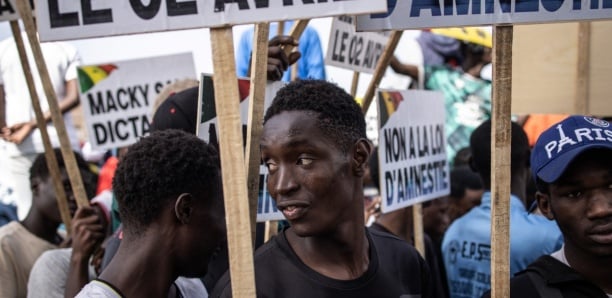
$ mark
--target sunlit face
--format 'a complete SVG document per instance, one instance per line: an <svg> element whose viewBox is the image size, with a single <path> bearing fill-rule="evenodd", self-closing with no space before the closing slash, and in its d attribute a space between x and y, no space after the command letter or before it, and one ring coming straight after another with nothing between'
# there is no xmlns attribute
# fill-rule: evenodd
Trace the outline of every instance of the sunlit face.
<svg viewBox="0 0 612 298"><path fill-rule="evenodd" d="M549 195L539 193L539 200L549 200L549 209L544 205L543 213L550 218L555 218L564 236L566 248L586 254L604 257L612 257L612 154L610 150L599 150L584 153L572 162L563 175L554 183L549 185Z"/></svg>
<svg viewBox="0 0 612 298"><path fill-rule="evenodd" d="M363 221L363 194L361 189L362 177L357 177L351 169L351 153L344 154L337 146L317 125L317 120L315 114L302 111L285 111L269 119L264 126L261 142L261 150L262 158L269 171L267 186L271 195L298 236L315 236L333 232L343 222ZM354 185L359 185L358 191Z"/></svg>

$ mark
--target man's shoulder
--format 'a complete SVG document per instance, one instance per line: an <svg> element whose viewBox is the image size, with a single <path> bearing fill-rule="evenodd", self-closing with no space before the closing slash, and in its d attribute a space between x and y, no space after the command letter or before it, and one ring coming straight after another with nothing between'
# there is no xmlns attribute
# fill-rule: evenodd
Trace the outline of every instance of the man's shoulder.
<svg viewBox="0 0 612 298"><path fill-rule="evenodd" d="M29 233L20 223L16 221L13 221L1 227L0 228L0 242L4 247L5 243L9 243L13 241L21 235L26 234L24 233Z"/></svg>
<svg viewBox="0 0 612 298"><path fill-rule="evenodd" d="M110 285L106 283L99 280L93 280L84 286L81 291L77 294L76 298L122 298L122 295Z"/></svg>

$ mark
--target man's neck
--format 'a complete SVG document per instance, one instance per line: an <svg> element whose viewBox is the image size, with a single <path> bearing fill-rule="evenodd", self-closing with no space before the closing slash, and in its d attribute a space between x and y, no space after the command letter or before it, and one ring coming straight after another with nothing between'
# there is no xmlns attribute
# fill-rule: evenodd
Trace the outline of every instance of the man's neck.
<svg viewBox="0 0 612 298"><path fill-rule="evenodd" d="M307 237L301 237L295 234L291 228L287 229L285 233L288 242L301 261L313 270L325 276L340 280L350 280L355 279L363 275L367 270L369 263L369 244L363 223L345 223L332 234L327 234L323 236Z"/></svg>
<svg viewBox="0 0 612 298"><path fill-rule="evenodd" d="M144 235L135 239L124 238L117 252L110 263L104 270L99 278L111 284L120 291L123 296L128 297L167 297L169 289L174 281L178 276L174 273L172 261L167 245L173 241L160 241L159 238L149 237Z"/></svg>
<svg viewBox="0 0 612 298"><path fill-rule="evenodd" d="M32 208L26 217L21 223L29 232L42 239L50 243L59 244L60 240L57 234L57 230L59 226L59 224L46 219L33 208Z"/></svg>
<svg viewBox="0 0 612 298"><path fill-rule="evenodd" d="M564 247L565 256L570 266L571 267L578 272L586 279L599 286L605 293L612 293L612 281L610 278L612 275L612 257L602 258L603 257L594 256L574 247L571 243L567 243Z"/></svg>

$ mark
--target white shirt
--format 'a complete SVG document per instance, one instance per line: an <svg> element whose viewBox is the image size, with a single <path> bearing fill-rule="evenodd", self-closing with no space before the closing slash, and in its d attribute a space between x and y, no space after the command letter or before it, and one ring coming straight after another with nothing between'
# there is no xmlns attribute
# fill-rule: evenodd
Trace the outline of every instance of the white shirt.
<svg viewBox="0 0 612 298"><path fill-rule="evenodd" d="M0 42L0 83L4 89L6 105L6 121L7 126L29 121L35 118L27 85L16 45L13 38L9 38ZM81 64L81 59L74 47L66 43L53 42L41 43L41 48L49 75L58 101L63 99L66 94L65 82L77 79L77 66ZM32 133L22 144L18 145L0 140L0 149L12 156L28 153L45 152L39 130L35 129ZM48 110L48 104L32 52L26 34L22 33L30 68L34 78L35 85L43 113ZM75 127L69 114L63 114L66 127L73 149L79 149ZM49 122L47 127L50 138L54 147L59 147L59 142L53 125Z"/></svg>

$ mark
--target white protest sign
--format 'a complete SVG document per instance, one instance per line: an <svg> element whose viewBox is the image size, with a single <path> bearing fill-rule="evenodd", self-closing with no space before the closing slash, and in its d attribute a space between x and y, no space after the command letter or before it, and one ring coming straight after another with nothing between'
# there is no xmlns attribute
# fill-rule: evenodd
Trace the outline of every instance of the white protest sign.
<svg viewBox="0 0 612 298"><path fill-rule="evenodd" d="M284 20L301 19L347 14L359 14L386 11L386 0L188 0L150 0L146 1L138 0L128 1L106 0L36 0L38 15L38 25L41 41L73 39L173 30L207 27L223 27L221 26Z"/></svg>
<svg viewBox="0 0 612 298"><path fill-rule="evenodd" d="M16 4L16 0L0 0L0 22L7 21L11 21L20 19L20 17ZM33 7L34 0L30 0L31 7Z"/></svg>
<svg viewBox="0 0 612 298"><path fill-rule="evenodd" d="M198 106L202 108L198 114L198 123L197 134L199 138L218 147L218 135L219 131L215 106L215 99L212 75L202 75L200 83L200 93ZM268 192L266 186L266 179L268 172L267 168L262 164L260 167L259 192L259 197L257 209L257 221L262 222L270 220L280 220L284 219L283 213L278 210L274 201ZM238 80L238 86L240 97L240 113L243 135L243 143L246 143L247 124L248 118L249 97L250 79L242 78ZM264 105L264 111L270 106L277 91L283 86L284 82L273 82L267 84Z"/></svg>
<svg viewBox="0 0 612 298"><path fill-rule="evenodd" d="M157 95L166 85L182 79L192 78L196 75L191 52L181 54L115 62L111 63L81 66L78 70L80 97L89 138L94 149L110 149L130 145L149 132L151 108Z"/></svg>
<svg viewBox="0 0 612 298"><path fill-rule="evenodd" d="M382 213L386 213L419 203L447 195L450 193L449 168L447 161L444 129L445 121L444 97L441 92L417 90L394 91L390 90L379 90L378 95L380 127L378 156L380 168L381 204Z"/></svg>
<svg viewBox="0 0 612 298"><path fill-rule="evenodd" d="M357 72L374 73L375 68L378 61L389 38L381 33L355 33L355 17L351 16L341 16L333 18L329 44L325 61L326 64L349 69Z"/></svg>
<svg viewBox="0 0 612 298"><path fill-rule="evenodd" d="M357 31L402 30L407 29L461 26L474 26L500 24L538 23L606 19L612 19L612 0L460 0L453 0L449 1L443 0L387 0L388 13L362 15L357 17Z"/></svg>

